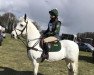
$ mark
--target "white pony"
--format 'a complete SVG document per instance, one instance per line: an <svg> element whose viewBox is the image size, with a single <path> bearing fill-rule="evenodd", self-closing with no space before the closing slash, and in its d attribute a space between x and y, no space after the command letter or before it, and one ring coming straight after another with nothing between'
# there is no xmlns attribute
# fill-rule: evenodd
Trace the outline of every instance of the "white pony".
<svg viewBox="0 0 94 75"><path fill-rule="evenodd" d="M0 25L0 30L2 30L2 32L5 32L5 28L1 26Z"/></svg>
<svg viewBox="0 0 94 75"><path fill-rule="evenodd" d="M20 35L22 33L23 29L26 30L27 39L28 43L28 46L31 47L27 52L30 59L32 59L33 64L34 68L34 75L37 75L38 71L39 63L40 63L42 58L41 57L42 51L43 51L39 45L39 43L37 44L36 45L34 48L39 49L37 51L33 49L32 50L32 46L34 46L37 41L40 41L40 39L39 39L41 35L39 32L39 31L29 18L27 20L26 15L25 17L20 19L18 24L17 25L15 29L16 31L14 35L17 33L17 35ZM78 62L79 50L78 46L75 42L68 40L62 40L60 41L62 48L61 46L61 50L57 52L49 52L49 56L48 61L56 61L64 59L66 62L68 70L68 75L77 75L78 73Z"/></svg>
<svg viewBox="0 0 94 75"><path fill-rule="evenodd" d="M5 38L6 34L5 33L5 28L0 25L0 30L3 37Z"/></svg>

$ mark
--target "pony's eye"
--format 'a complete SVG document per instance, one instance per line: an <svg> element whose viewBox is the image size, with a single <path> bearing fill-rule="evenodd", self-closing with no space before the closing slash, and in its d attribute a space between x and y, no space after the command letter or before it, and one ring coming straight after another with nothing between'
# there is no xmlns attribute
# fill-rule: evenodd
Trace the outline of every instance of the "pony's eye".
<svg viewBox="0 0 94 75"><path fill-rule="evenodd" d="M21 27L24 27L22 26L24 25L20 24Z"/></svg>

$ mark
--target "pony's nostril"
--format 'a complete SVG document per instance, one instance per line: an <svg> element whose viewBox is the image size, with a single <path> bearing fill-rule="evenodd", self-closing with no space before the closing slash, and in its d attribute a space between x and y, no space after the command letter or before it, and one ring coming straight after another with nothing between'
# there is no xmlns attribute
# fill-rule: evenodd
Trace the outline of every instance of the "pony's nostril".
<svg viewBox="0 0 94 75"><path fill-rule="evenodd" d="M14 34L11 35L14 36Z"/></svg>
<svg viewBox="0 0 94 75"><path fill-rule="evenodd" d="M14 34L11 35L14 37Z"/></svg>

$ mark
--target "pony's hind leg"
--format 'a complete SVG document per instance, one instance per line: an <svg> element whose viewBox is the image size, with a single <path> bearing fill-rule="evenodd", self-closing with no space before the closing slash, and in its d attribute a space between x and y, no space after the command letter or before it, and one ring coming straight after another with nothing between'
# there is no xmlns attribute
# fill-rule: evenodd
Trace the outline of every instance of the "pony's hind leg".
<svg viewBox="0 0 94 75"><path fill-rule="evenodd" d="M73 73L69 75L78 75L78 62L76 61L73 62L70 63L70 64L72 72L70 73Z"/></svg>
<svg viewBox="0 0 94 75"><path fill-rule="evenodd" d="M68 75L77 75L78 73L78 62L76 61L74 62L69 60L65 60L67 65L68 71Z"/></svg>
<svg viewBox="0 0 94 75"><path fill-rule="evenodd" d="M33 68L34 74L35 75L37 75L38 71L39 64L34 58L33 62L34 70Z"/></svg>

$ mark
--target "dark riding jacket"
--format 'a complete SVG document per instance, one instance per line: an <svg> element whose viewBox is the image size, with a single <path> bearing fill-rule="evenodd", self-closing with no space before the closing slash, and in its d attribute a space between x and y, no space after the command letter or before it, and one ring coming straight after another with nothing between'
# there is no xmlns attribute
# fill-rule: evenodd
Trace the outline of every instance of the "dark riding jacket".
<svg viewBox="0 0 94 75"><path fill-rule="evenodd" d="M61 24L61 22L57 19L55 19L55 21L50 20L48 24L48 28L47 29L44 33L44 34L46 37L53 36L57 37L58 39L60 30Z"/></svg>

